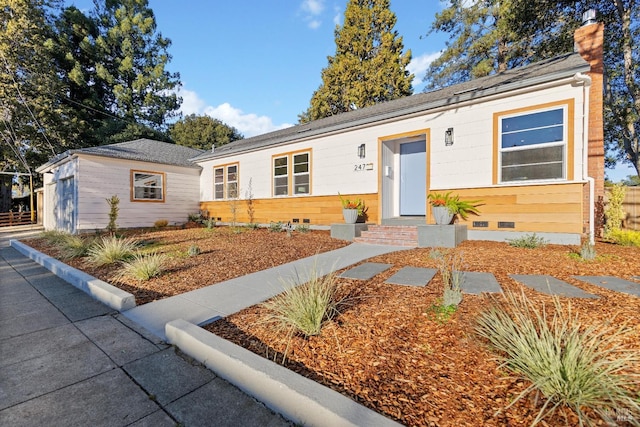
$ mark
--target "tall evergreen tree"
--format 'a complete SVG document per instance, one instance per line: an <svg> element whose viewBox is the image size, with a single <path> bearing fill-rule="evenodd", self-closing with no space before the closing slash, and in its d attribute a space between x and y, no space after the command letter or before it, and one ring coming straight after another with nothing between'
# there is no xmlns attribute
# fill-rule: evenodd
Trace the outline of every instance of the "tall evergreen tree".
<svg viewBox="0 0 640 427"><path fill-rule="evenodd" d="M410 51L404 54L402 39L393 29L396 23L396 16L390 9L388 0L350 0L345 12L343 25L335 28L336 54L328 57L328 66L322 70L322 84L313 94L309 108L298 117L302 123L395 99L412 94L411 82L413 78L406 69L411 59Z"/></svg>
<svg viewBox="0 0 640 427"><path fill-rule="evenodd" d="M106 101L109 111L125 119L127 124L119 130L135 134L137 130L148 133L149 129L162 132L166 131L166 121L179 115L178 110L181 100L174 91L180 86L179 73L171 73L165 69L171 58L167 51L171 42L156 31L155 17L146 0L105 0L103 8L95 1L101 32L96 41L100 61L96 66L97 75L114 89ZM118 126L112 123L111 129Z"/></svg>
<svg viewBox="0 0 640 427"><path fill-rule="evenodd" d="M217 147L243 138L243 135L235 128L227 125L221 121L206 115L200 116L193 114L187 116L170 126L170 136L176 144L189 147L208 150L213 146Z"/></svg>

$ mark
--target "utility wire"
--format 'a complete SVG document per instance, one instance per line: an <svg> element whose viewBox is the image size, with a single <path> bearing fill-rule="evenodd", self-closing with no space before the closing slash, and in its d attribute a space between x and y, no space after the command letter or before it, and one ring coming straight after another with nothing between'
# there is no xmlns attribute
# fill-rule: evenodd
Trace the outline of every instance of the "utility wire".
<svg viewBox="0 0 640 427"><path fill-rule="evenodd" d="M31 169L27 163L26 159L17 146L17 138L13 129L7 122L3 117L3 123L8 133L9 139L7 140L6 134L4 139L16 156L22 163L25 167L28 172L31 173Z"/></svg>
<svg viewBox="0 0 640 427"><path fill-rule="evenodd" d="M0 52L0 56L2 56L7 71L15 85L18 94L22 102L40 130L44 138L52 152L54 156L57 154L53 146L46 135L46 131L37 119L28 105L21 92L19 88L19 84L15 79L8 62L6 58L2 52Z"/></svg>

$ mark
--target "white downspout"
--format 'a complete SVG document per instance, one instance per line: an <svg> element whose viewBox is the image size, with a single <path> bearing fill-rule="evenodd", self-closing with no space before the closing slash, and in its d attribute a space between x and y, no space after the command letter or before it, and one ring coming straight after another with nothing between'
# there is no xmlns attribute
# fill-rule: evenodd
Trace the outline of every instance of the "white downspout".
<svg viewBox="0 0 640 427"><path fill-rule="evenodd" d="M575 81L583 84L583 94L582 129L582 142L583 158L582 179L586 180L589 184L589 242L591 245L595 244L595 226L594 222L595 212L595 178L588 176L588 136L586 131L589 125L588 119L589 115L589 100L587 88L591 85L592 79L587 75L581 73L577 73L573 76Z"/></svg>

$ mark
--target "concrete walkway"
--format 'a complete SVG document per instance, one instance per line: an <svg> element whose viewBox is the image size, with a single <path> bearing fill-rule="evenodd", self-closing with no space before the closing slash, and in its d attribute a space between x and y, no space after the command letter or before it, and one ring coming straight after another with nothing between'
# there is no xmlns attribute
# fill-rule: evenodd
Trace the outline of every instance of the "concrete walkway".
<svg viewBox="0 0 640 427"><path fill-rule="evenodd" d="M0 384L0 426L17 426L73 425L82 426L239 426L284 426L290 423L203 366L180 353L135 323L62 280L0 241L4 247L0 248Z"/></svg>
<svg viewBox="0 0 640 427"><path fill-rule="evenodd" d="M307 282L309 273L314 270L321 276L375 256L399 250L408 249L403 247L360 244L355 243L337 250L320 254L266 270L233 279L200 289L133 308L122 313L128 318L143 326L154 334L166 340L165 325L173 320L182 319L197 325L208 323L217 318L224 317L266 300L282 292L284 286L282 282L299 284Z"/></svg>

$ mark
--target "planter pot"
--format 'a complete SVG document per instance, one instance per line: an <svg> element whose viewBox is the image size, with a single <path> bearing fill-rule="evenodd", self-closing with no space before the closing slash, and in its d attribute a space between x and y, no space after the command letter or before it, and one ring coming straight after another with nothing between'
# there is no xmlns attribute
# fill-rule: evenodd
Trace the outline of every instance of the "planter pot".
<svg viewBox="0 0 640 427"><path fill-rule="evenodd" d="M432 206L432 213L434 217L436 224L441 225L446 225L450 224L453 218L453 215L446 206Z"/></svg>
<svg viewBox="0 0 640 427"><path fill-rule="evenodd" d="M346 224L354 224L357 222L358 216L358 210L356 209L343 209L343 216Z"/></svg>

